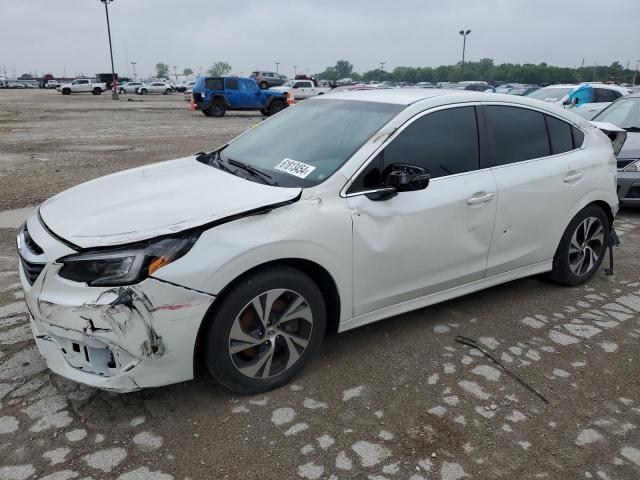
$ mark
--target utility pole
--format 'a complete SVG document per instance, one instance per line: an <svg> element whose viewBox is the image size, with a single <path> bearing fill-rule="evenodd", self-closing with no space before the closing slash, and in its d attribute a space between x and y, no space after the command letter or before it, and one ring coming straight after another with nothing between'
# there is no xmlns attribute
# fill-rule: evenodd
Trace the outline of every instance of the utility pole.
<svg viewBox="0 0 640 480"><path fill-rule="evenodd" d="M293 77L295 80L297 68L297 65L294 65L293 67L294 75Z"/></svg>
<svg viewBox="0 0 640 480"><path fill-rule="evenodd" d="M174 76L177 83L178 78L177 75L177 66L174 65L173 67L174 69Z"/></svg>
<svg viewBox="0 0 640 480"><path fill-rule="evenodd" d="M108 4L114 0L100 0L105 6L105 11L107 24L110 54L112 71L112 100L119 100L118 94L116 88L116 80L114 64L113 58L112 45L110 30L110 25L108 11Z"/></svg>
<svg viewBox="0 0 640 480"><path fill-rule="evenodd" d="M594 65L593 78L593 82L596 82L597 66L597 62L595 62Z"/></svg>
<svg viewBox="0 0 640 480"><path fill-rule="evenodd" d="M130 77L129 65L128 54L127 44L125 41L125 58L127 74L127 77Z"/></svg>
<svg viewBox="0 0 640 480"><path fill-rule="evenodd" d="M465 62L466 42L466 38L471 32L470 28L466 30L460 30L459 33L463 38L462 60L461 67L461 80L464 80L464 68Z"/></svg>
<svg viewBox="0 0 640 480"><path fill-rule="evenodd" d="M632 83L634 87L636 84L636 80L638 72L638 68L640 63L640 60L637 60L636 62L636 66L634 74ZM6 77L6 74L5 75Z"/></svg>
<svg viewBox="0 0 640 480"><path fill-rule="evenodd" d="M136 74L135 65L138 63L134 61L133 61L131 62L130 62L132 66L133 70L133 77L135 81L137 78Z"/></svg>
<svg viewBox="0 0 640 480"><path fill-rule="evenodd" d="M276 67L276 74L279 74L279 68L280 62L276 61L275 63Z"/></svg>
<svg viewBox="0 0 640 480"><path fill-rule="evenodd" d="M384 61L382 61L379 63L380 67L380 79L381 81L384 80L384 68L386 64Z"/></svg>

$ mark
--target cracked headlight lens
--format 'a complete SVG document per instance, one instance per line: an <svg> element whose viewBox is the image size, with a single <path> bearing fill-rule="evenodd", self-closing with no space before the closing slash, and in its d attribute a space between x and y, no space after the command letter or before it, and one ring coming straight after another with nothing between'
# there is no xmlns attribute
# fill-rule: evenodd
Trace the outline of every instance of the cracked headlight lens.
<svg viewBox="0 0 640 480"><path fill-rule="evenodd" d="M91 286L118 286L135 284L150 276L160 268L176 260L186 254L197 240L200 231L166 237L114 248L96 249L67 256L57 260L64 265L58 273L60 277L78 282L84 282Z"/></svg>

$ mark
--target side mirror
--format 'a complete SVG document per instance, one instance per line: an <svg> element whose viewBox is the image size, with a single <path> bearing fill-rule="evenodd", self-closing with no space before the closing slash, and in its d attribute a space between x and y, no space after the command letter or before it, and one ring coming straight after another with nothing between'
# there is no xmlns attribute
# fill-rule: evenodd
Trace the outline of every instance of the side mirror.
<svg viewBox="0 0 640 480"><path fill-rule="evenodd" d="M383 174L383 181L385 186L394 187L398 192L422 190L428 186L430 178L428 171L424 168L406 164L392 164L387 169L386 174Z"/></svg>
<svg viewBox="0 0 640 480"><path fill-rule="evenodd" d="M563 105L566 106L568 106L572 104L572 100L569 98L567 98L567 99L563 101Z"/></svg>
<svg viewBox="0 0 640 480"><path fill-rule="evenodd" d="M383 182L383 186L364 194L367 198L373 201L382 201L390 199L397 196L398 192L422 190L428 186L430 178L428 171L424 168L406 164L393 164L388 167L382 177Z"/></svg>

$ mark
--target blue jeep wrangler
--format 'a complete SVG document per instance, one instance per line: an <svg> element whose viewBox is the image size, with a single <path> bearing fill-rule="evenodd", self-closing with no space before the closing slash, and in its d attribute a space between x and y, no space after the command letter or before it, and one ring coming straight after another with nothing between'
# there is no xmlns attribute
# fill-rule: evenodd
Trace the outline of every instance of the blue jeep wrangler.
<svg viewBox="0 0 640 480"><path fill-rule="evenodd" d="M237 77L198 77L192 91L193 100L197 109L201 110L206 116L220 117L224 116L227 110L259 110L264 116L269 116L279 112L288 106L287 97L285 93L267 90L261 90L253 78Z"/></svg>

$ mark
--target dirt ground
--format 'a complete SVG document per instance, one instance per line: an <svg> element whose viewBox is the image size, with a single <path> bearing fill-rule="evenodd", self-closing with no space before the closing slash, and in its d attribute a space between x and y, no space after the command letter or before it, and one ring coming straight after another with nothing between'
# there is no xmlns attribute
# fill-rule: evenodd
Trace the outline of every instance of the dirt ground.
<svg viewBox="0 0 640 480"><path fill-rule="evenodd" d="M52 480L83 479L362 479L453 480L470 479L640 479L640 210L621 210L615 225L621 237L614 277L600 271L587 286L565 289L538 277L517 281L326 339L321 353L293 384L257 397L238 397L201 379L173 386L120 395L74 384L48 372L34 345L18 280L13 228L0 228L0 480L36 478ZM103 174L213 148L262 119L260 115L232 113L218 120L189 110L181 95L137 97L124 96L116 103L108 95L63 97L51 91L0 91L0 211L31 206L68 187ZM478 351L453 341L458 333L473 338L549 400L542 401Z"/></svg>

